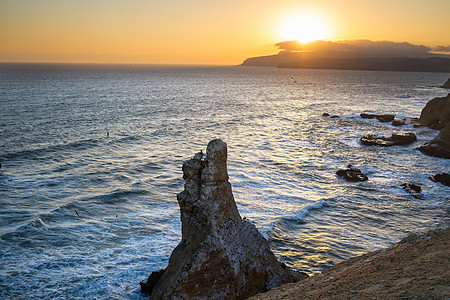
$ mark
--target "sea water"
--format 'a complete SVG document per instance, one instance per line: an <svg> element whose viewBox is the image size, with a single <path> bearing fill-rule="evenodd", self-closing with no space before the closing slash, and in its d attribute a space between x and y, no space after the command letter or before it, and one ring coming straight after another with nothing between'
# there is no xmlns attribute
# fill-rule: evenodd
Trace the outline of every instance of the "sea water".
<svg viewBox="0 0 450 300"><path fill-rule="evenodd" d="M181 163L205 148L210 139L220 138L228 144L228 164L230 180L240 213L254 223L268 240L276 256L290 267L313 275L343 260L393 244L408 234L449 226L450 188L430 180L427 176L450 171L448 160L425 156L415 148L435 137L438 132L427 128L400 127L360 118L360 112L395 114L398 118L419 116L422 109L431 98L448 94L447 90L431 87L446 82L450 73L391 72L283 69L256 67L191 67L80 65L0 65L0 195L0 299L55 298L123 299L141 298L138 283L153 271L166 266L171 252L180 240L181 226L176 194L183 190ZM419 140L411 145L385 148L361 146L357 140L367 133L389 135L394 132L414 132ZM367 182L348 183L334 174L349 164L359 168L370 178ZM401 189L402 182L422 185L423 198L418 200ZM322 117L325 111L340 118Z"/></svg>

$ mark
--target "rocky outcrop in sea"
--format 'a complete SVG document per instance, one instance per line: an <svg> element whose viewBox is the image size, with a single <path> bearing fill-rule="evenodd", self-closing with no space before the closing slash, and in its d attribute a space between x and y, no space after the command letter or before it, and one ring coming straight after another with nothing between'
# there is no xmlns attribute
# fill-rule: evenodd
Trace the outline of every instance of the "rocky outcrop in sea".
<svg viewBox="0 0 450 300"><path fill-rule="evenodd" d="M228 180L227 165L227 144L217 138L208 144L205 158L202 152L197 153L193 159L188 160L183 163L183 177L185 181L185 189L177 197L181 212L182 230L182 240L172 253L167 267L155 284L153 289L146 292L151 294L151 299L244 299L256 294L278 286L284 283L294 282L299 279L283 264L278 261L270 249L267 241L250 221L242 218L239 213L232 192L231 185ZM145 289L147 283L143 282L141 286Z"/></svg>
<svg viewBox="0 0 450 300"><path fill-rule="evenodd" d="M337 171L336 174L337 175L340 177L342 177L346 180L350 182L367 181L368 179L369 178L358 169L351 166L348 166L348 169L342 169Z"/></svg>
<svg viewBox="0 0 450 300"><path fill-rule="evenodd" d="M420 116L420 125L439 130L443 128L450 123L450 93L445 97L436 97L429 101L423 109Z"/></svg>
<svg viewBox="0 0 450 300"><path fill-rule="evenodd" d="M367 146L383 146L385 147L397 145L407 145L416 142L417 138L414 133L408 132L410 133L395 133L388 137L380 136L373 134L368 134L360 139L360 143Z"/></svg>
<svg viewBox="0 0 450 300"><path fill-rule="evenodd" d="M426 143L422 146L417 149L427 155L442 158L450 159L450 124L443 128L437 136L431 141Z"/></svg>
<svg viewBox="0 0 450 300"><path fill-rule="evenodd" d="M427 155L437 157L450 159L450 93L445 97L437 97L429 101L421 113L420 120L420 124L434 129L440 130L440 133L431 141L418 148L421 152Z"/></svg>
<svg viewBox="0 0 450 300"><path fill-rule="evenodd" d="M433 181L434 182L438 182L444 184L442 185L450 186L450 174L448 173L444 173L440 174L437 174L429 177L429 179Z"/></svg>
<svg viewBox="0 0 450 300"><path fill-rule="evenodd" d="M385 123L394 121L395 117L395 115L385 114L379 115L379 114L361 113L360 116L364 119L372 119L376 118L379 121Z"/></svg>

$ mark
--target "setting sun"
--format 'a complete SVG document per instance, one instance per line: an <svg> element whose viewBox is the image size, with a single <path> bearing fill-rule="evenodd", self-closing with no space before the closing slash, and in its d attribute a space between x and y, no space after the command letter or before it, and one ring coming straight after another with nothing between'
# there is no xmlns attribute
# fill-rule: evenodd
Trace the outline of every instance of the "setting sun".
<svg viewBox="0 0 450 300"><path fill-rule="evenodd" d="M280 25L278 31L279 38L284 41L291 40L296 40L302 43L305 43L316 40L324 40L328 38L330 34L330 30L329 26L320 16L313 13L301 13L299 14L291 15L283 20Z"/></svg>

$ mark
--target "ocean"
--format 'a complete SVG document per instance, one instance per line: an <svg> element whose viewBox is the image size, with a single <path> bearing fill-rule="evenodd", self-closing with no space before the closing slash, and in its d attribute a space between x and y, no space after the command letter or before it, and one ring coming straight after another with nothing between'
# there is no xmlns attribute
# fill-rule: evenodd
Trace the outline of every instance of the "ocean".
<svg viewBox="0 0 450 300"><path fill-rule="evenodd" d="M448 90L431 87L446 82L450 74L440 73L281 69L260 67L233 67L81 65L20 65L2 64L0 68L0 290L0 299L142 299L138 283L152 272L167 265L169 256L181 238L181 226L176 194L183 190L182 163L207 146L210 139L219 138L228 143L228 164L230 180L240 214L252 221L268 240L275 255L290 267L313 275L343 260L391 245L407 235L449 226L450 188L430 180L428 176L450 171L448 160L426 156L415 149L436 136L438 131L409 125L401 127L360 118L362 112L395 114L398 118L419 117L422 109L431 98L447 95ZM415 132L419 141L407 146L379 147L362 146L357 141L367 133L389 135L394 132ZM346 182L334 174L349 164L359 168L370 178L365 182ZM423 199L415 199L399 186L403 183L421 184ZM329 113L340 118L323 118L322 113Z"/></svg>

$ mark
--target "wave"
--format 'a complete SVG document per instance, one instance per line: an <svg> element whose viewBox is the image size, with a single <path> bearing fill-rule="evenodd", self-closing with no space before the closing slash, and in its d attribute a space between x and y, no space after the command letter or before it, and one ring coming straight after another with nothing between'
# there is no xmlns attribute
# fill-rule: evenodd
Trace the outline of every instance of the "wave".
<svg viewBox="0 0 450 300"><path fill-rule="evenodd" d="M47 147L31 149L16 152L8 153L2 156L5 159L10 159L25 158L29 160L38 159L42 157L42 155L50 153L63 152L67 150L84 150L95 147L97 146L100 140L98 139L88 139L84 140L75 141L63 144L52 145Z"/></svg>
<svg viewBox="0 0 450 300"><path fill-rule="evenodd" d="M128 211L129 209L118 205L129 201L134 197L139 197L151 194L150 192L140 189L134 190L116 190L105 194L68 201L50 210L34 215L22 212L23 216L19 218L15 218L14 224L10 222L9 229L0 236L3 239L9 240L12 235L21 235L31 231L44 231L67 222L72 223L79 218L88 219L102 217L110 215L115 216L120 211Z"/></svg>
<svg viewBox="0 0 450 300"><path fill-rule="evenodd" d="M92 200L97 203L102 204L114 204L118 203L127 202L131 196L143 196L151 194L149 191L145 190L116 190L112 192L107 194L95 196L91 198L85 199L88 200Z"/></svg>
<svg viewBox="0 0 450 300"><path fill-rule="evenodd" d="M297 211L290 215L285 216L281 218L281 221L294 222L299 223L303 222L303 220L306 216L310 214L311 211L318 210L328 206L327 201L325 200L321 200L316 202L310 203L306 205L301 209Z"/></svg>
<svg viewBox="0 0 450 300"><path fill-rule="evenodd" d="M107 144L120 144L124 142L133 141L137 141L141 139L141 137L140 136L132 135L128 135L120 137L117 138L113 138L107 141Z"/></svg>
<svg viewBox="0 0 450 300"><path fill-rule="evenodd" d="M116 145L126 144L130 141L136 141L140 140L140 136L131 135L111 139L105 138L95 138L73 141L66 143L58 144L54 145L50 145L46 147L31 149L8 153L2 156L4 159L8 160L24 158L32 160L42 158L42 156L46 154L70 151L79 151L88 150L99 146L104 143L108 145L118 146ZM60 171L63 171L68 168L69 170L72 166L69 164L64 165Z"/></svg>

